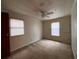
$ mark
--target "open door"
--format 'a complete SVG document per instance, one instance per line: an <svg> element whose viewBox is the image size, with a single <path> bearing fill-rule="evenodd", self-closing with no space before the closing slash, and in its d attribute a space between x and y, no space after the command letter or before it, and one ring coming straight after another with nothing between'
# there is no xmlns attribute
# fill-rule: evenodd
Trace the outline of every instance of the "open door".
<svg viewBox="0 0 79 59"><path fill-rule="evenodd" d="M10 56L10 45L9 36L10 38L9 31L9 17L8 13L1 12L1 59L3 59L9 56Z"/></svg>

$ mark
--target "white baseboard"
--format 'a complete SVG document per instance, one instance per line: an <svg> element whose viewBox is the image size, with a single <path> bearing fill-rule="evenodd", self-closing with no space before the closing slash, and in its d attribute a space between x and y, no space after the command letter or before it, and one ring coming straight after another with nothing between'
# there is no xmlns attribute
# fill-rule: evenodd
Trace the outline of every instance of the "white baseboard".
<svg viewBox="0 0 79 59"><path fill-rule="evenodd" d="M35 40L37 41L33 41L26 44L22 46L12 50L9 52L13 52L24 47L34 43L40 40Z"/></svg>

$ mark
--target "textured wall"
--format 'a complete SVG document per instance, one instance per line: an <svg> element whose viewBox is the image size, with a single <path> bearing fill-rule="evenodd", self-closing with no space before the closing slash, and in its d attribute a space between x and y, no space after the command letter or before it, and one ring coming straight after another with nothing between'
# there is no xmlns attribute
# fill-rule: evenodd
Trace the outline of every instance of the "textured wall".
<svg viewBox="0 0 79 59"><path fill-rule="evenodd" d="M75 59L77 59L77 5L75 4L77 4L76 0L74 2L73 8L71 14L71 27L72 39L72 48L74 55Z"/></svg>
<svg viewBox="0 0 79 59"><path fill-rule="evenodd" d="M66 16L59 18L45 21L42 21L43 25L43 38L48 39L55 40L56 41L60 41L61 42L70 44L71 42L71 28L70 30L71 26L71 17L69 16ZM60 36L59 37L53 36L51 36L51 23L53 23L54 22L60 22Z"/></svg>
<svg viewBox="0 0 79 59"><path fill-rule="evenodd" d="M24 22L24 35L17 36L11 37L10 38L10 50L13 51L17 49L25 46L32 43L37 41L41 39L42 35L42 24L40 20L29 16L27 16L14 12L8 10L7 12L9 13L10 17L10 18L14 18L23 20ZM5 10L4 9L4 11L5 11Z"/></svg>

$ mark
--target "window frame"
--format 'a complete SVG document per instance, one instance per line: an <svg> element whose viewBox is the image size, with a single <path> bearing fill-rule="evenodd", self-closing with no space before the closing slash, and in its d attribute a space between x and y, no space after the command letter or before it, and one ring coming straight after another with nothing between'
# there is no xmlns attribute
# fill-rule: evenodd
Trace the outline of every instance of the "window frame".
<svg viewBox="0 0 79 59"><path fill-rule="evenodd" d="M60 22L56 21L58 22L51 22L50 27L50 35L55 37L59 37L60 35ZM59 23L59 35L52 35L52 25L51 27L52 23Z"/></svg>
<svg viewBox="0 0 79 59"><path fill-rule="evenodd" d="M9 32L12 32L11 31L11 28L10 23L11 19L22 21L23 21L23 34L15 35L13 35L11 36L11 33L10 34L11 38L12 37L20 36L24 36L24 20L23 19L11 18L10 17L9 24Z"/></svg>

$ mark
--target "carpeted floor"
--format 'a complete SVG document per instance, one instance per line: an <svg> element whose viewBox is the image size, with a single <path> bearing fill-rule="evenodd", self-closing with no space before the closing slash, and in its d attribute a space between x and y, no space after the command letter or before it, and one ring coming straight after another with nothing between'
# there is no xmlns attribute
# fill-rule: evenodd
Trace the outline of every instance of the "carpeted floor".
<svg viewBox="0 0 79 59"><path fill-rule="evenodd" d="M73 56L73 55L70 45L64 44L62 43L49 40L41 40L33 44L28 46L29 47L26 47L15 53L8 58L6 59L74 59Z"/></svg>

